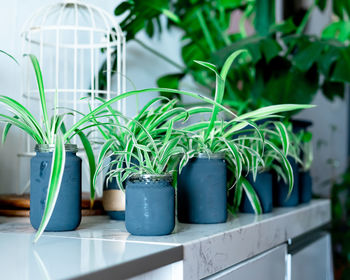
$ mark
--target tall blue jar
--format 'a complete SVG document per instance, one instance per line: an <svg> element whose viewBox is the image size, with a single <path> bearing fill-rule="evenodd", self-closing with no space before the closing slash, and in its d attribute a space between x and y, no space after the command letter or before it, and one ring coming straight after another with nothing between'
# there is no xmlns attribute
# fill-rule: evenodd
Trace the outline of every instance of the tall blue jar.
<svg viewBox="0 0 350 280"><path fill-rule="evenodd" d="M263 213L268 213L272 211L273 205L273 193L272 188L273 177L270 172L264 171L265 172L258 173L255 182L251 173L246 178L254 189L259 199L262 209ZM246 213L255 213L251 203L247 196L245 192L243 192L241 204L240 211Z"/></svg>
<svg viewBox="0 0 350 280"><path fill-rule="evenodd" d="M279 181L276 174L275 173L274 178L273 186L274 190L274 206L286 207L290 207L297 206L299 203L299 169L298 165L295 160L291 157L287 157L291 165L293 171L294 181L292 192L290 194L288 198L289 187L290 186L281 179Z"/></svg>
<svg viewBox="0 0 350 280"><path fill-rule="evenodd" d="M107 213L111 219L118 220L125 220L125 194L123 190L121 190L119 186L115 177L113 177L109 180L105 176L103 187L103 205L104 209ZM117 164L110 164L108 171L115 169ZM111 161L115 161L117 158L115 155L111 156Z"/></svg>
<svg viewBox="0 0 350 280"><path fill-rule="evenodd" d="M76 229L79 225L81 220L81 159L75 154L78 150L76 145L68 144L65 145L66 153L66 158L63 176L59 193L51 218L45 230L46 231L67 231ZM30 192L30 221L34 229L38 229L41 221L45 206L50 175L54 148L50 145L36 145L35 149L36 155L31 160L30 172L31 176L30 181L31 185Z"/></svg>
<svg viewBox="0 0 350 280"><path fill-rule="evenodd" d="M151 175L147 174L141 175L135 174L129 178L126 184L126 200L125 221L125 225L128 232L134 235L149 236L154 236L167 235L171 233L175 226L175 190L171 183L172 181L172 176L168 174L166 175Z"/></svg>
<svg viewBox="0 0 350 280"><path fill-rule="evenodd" d="M312 197L312 178L310 172L311 171L300 171L299 174L299 195L300 203L309 203Z"/></svg>
<svg viewBox="0 0 350 280"><path fill-rule="evenodd" d="M184 223L206 224L223 223L227 221L227 168L223 153L212 154L208 155L203 153L194 158L190 159L188 163L184 167L178 177L177 192L177 215L179 222Z"/></svg>

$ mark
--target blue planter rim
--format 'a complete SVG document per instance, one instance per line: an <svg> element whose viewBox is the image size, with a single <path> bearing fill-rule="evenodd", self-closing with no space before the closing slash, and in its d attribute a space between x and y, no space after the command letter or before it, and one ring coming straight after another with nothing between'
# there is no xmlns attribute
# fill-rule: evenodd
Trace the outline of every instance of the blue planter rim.
<svg viewBox="0 0 350 280"><path fill-rule="evenodd" d="M166 181L171 183L173 179L172 174L168 173L164 174L135 174L131 175L128 179L130 182L155 182L162 181L162 182Z"/></svg>
<svg viewBox="0 0 350 280"><path fill-rule="evenodd" d="M208 152L201 152L203 153L199 153L196 157L198 158L205 159L225 159L225 152L212 153L210 152L206 153Z"/></svg>
<svg viewBox="0 0 350 280"><path fill-rule="evenodd" d="M35 152L53 152L55 147L55 145L53 144L36 144L35 147ZM65 144L65 148L66 152L74 152L74 153L78 152L78 146L75 144Z"/></svg>

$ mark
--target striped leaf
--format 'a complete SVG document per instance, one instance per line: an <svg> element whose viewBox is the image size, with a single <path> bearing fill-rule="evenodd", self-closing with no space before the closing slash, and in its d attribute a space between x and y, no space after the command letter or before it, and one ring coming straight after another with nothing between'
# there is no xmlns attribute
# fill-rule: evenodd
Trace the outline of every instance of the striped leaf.
<svg viewBox="0 0 350 280"><path fill-rule="evenodd" d="M55 136L55 148L53 154L51 166L51 170L49 182L44 210L40 225L34 239L36 243L44 231L52 215L57 199L59 192L64 171L65 163L65 156L66 156L63 138L60 134Z"/></svg>
<svg viewBox="0 0 350 280"><path fill-rule="evenodd" d="M240 178L240 183L242 186L248 199L250 202L253 209L256 214L262 214L262 208L258 197L254 189L248 181L243 177Z"/></svg>

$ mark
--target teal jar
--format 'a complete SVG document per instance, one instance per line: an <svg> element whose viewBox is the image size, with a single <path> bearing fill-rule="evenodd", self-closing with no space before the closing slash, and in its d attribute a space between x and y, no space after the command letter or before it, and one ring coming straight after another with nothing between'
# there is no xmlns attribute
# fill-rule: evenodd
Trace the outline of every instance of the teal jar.
<svg viewBox="0 0 350 280"><path fill-rule="evenodd" d="M81 220L81 169L82 161L76 154L78 150L76 145L68 144L65 145L66 153L66 157L63 176L60 189L54 209L50 220L45 230L46 231L68 231L76 229L79 225ZM30 170L31 177L30 178L30 221L34 229L38 229L41 221L45 206L50 175L54 147L51 145L36 145L35 149L36 155L31 159Z"/></svg>
<svg viewBox="0 0 350 280"><path fill-rule="evenodd" d="M224 223L227 219L227 167L224 153L211 154L209 155L203 153L194 158L190 159L179 175L177 187L177 215L179 222L184 223L205 224Z"/></svg>
<svg viewBox="0 0 350 280"><path fill-rule="evenodd" d="M126 196L125 219L125 223L127 231L134 235L149 236L153 236L166 235L171 233L175 226L175 193L174 188L171 183L172 179L172 175L141 175L135 174L129 178L126 184Z"/></svg>

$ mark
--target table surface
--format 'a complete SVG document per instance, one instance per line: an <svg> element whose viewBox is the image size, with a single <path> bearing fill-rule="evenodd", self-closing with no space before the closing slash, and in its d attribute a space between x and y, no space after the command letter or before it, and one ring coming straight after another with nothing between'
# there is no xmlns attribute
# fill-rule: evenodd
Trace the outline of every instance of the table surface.
<svg viewBox="0 0 350 280"><path fill-rule="evenodd" d="M312 200L309 204L288 208L275 208L272 213L257 216L250 214L238 214L234 216L230 215L226 223L205 225L201 224L185 224L177 223L173 233L166 236L150 237L132 236L126 231L124 222L111 220L106 216L83 217L82 222L77 230L68 232L45 232L36 244L31 243L35 233L30 224L28 218L14 218L0 217L0 268L3 279L69 279L91 274L97 275L101 271L118 268L115 272L119 278L135 276L162 266L182 260L185 279L198 279L212 274L276 246L291 239L323 225L330 221L330 201L325 199Z"/></svg>

